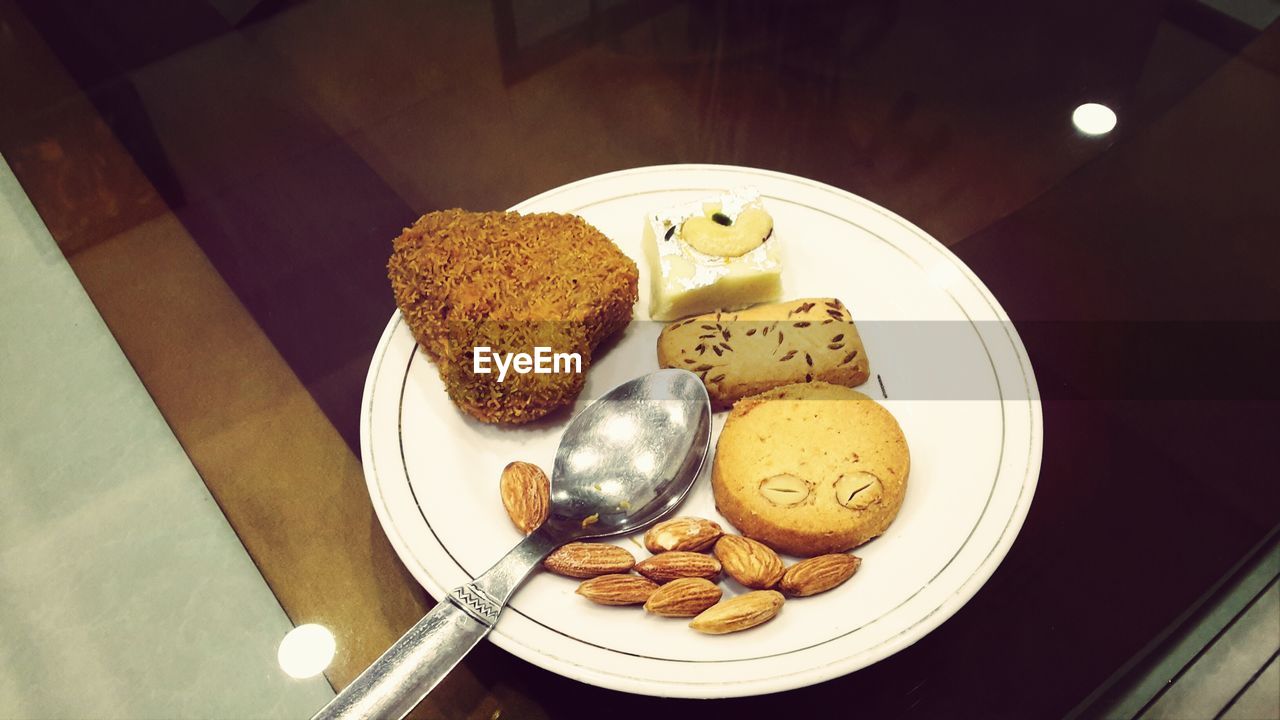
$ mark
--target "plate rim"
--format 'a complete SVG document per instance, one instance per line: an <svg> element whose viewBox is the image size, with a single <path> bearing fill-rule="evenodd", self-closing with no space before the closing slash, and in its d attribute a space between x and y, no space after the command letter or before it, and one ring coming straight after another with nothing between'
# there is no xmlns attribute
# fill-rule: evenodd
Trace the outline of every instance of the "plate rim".
<svg viewBox="0 0 1280 720"><path fill-rule="evenodd" d="M1001 324L1028 393L1026 400L1002 402L1028 405L1028 455L1022 484L1003 531L988 553L951 595L907 628L871 647L829 664L742 682L676 683L638 678L603 671L547 653L497 631L488 636L494 644L530 663L569 678L620 691L654 696L708 698L751 696L799 688L843 676L892 656L935 630L978 592L1002 563L1025 522L1038 482L1043 450L1043 419L1036 379L1025 346L1003 307L977 275L943 244L911 222L884 207L838 187L793 174L752 167L715 164L672 164L635 167L594 175L548 189L509 208L516 211L580 187L625 176L706 171L764 175L829 193L872 211L897 224L946 258L978 293ZM373 463L371 441L373 391L381 364L402 317L398 309L393 312L376 347L365 382L361 406L361 458L369 497L384 531L400 559L419 583L439 602L447 592L427 572L399 531L378 490L378 475ZM412 353L419 352L415 341Z"/></svg>

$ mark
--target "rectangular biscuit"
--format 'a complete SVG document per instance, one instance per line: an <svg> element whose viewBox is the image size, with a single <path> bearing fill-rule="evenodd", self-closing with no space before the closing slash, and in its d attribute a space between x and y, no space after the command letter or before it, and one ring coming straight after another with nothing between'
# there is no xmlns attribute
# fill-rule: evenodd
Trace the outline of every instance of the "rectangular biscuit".
<svg viewBox="0 0 1280 720"><path fill-rule="evenodd" d="M656 349L660 367L687 369L701 376L716 409L727 408L740 399L780 386L818 380L853 388L865 382L870 376L867 354L848 309L836 298L811 298L755 306L741 311L708 313L669 324L660 335Z"/></svg>

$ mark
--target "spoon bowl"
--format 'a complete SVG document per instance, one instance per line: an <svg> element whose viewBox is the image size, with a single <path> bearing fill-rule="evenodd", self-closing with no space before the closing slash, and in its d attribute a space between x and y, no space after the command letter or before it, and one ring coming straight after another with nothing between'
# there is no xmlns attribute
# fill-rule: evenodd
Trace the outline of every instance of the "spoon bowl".
<svg viewBox="0 0 1280 720"><path fill-rule="evenodd" d="M596 538L633 532L654 522L680 504L700 472L710 441L711 419L710 401L703 383L689 371L668 368L618 386L575 416L563 436L554 463L550 511L545 528L556 536L571 539Z"/></svg>

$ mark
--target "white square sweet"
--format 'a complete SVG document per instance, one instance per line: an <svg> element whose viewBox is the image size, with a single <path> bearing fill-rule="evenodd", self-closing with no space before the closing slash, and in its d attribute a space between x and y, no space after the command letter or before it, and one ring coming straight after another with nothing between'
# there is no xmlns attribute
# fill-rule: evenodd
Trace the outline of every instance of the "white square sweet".
<svg viewBox="0 0 1280 720"><path fill-rule="evenodd" d="M651 273L650 318L657 320L671 320L711 311L739 309L750 305L777 300L781 293L781 267L779 245L771 218L764 208L757 189L746 187L724 193L716 197L659 210L647 215L644 231L644 249Z"/></svg>

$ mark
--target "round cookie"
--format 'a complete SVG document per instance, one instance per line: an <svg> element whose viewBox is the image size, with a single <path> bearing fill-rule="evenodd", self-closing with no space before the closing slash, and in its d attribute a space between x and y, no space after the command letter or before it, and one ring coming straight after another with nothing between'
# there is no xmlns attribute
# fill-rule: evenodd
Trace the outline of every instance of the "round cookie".
<svg viewBox="0 0 1280 720"><path fill-rule="evenodd" d="M729 416L717 444L711 481L718 510L744 535L790 555L806 556L845 551L882 534L898 513L905 493L910 461L906 440L896 420L884 407L857 390L821 382L786 385L738 401Z"/></svg>

